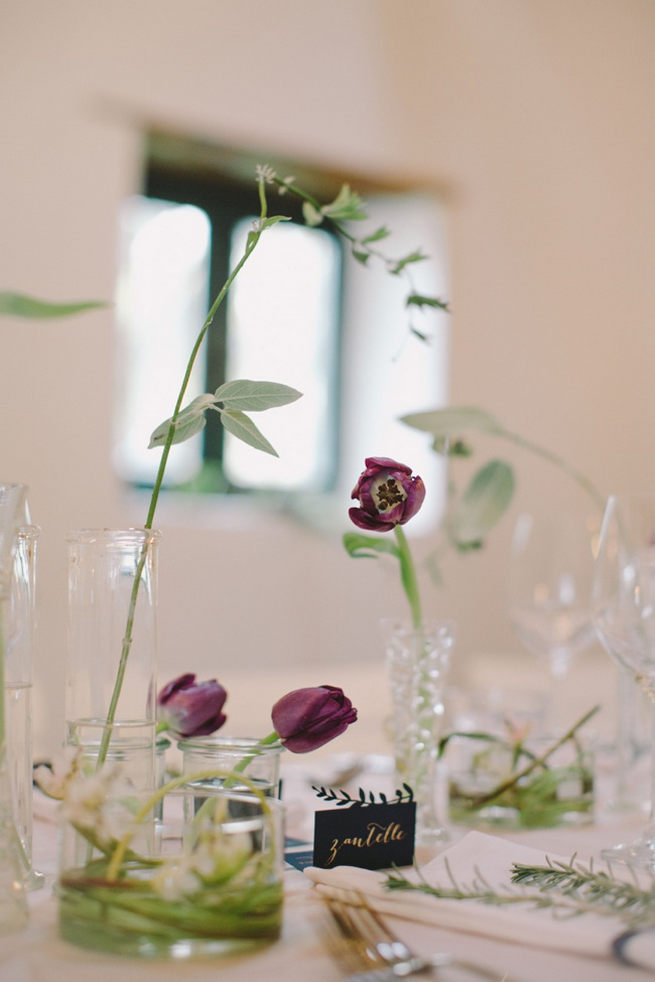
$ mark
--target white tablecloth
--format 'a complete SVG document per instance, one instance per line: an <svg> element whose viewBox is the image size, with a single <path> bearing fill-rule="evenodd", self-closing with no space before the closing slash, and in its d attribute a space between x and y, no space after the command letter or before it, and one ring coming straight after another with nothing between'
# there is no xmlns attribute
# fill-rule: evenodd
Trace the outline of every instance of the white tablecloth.
<svg viewBox="0 0 655 982"><path fill-rule="evenodd" d="M51 892L56 868L57 836L55 823L38 817L34 828L34 866L48 874L45 888L30 894L30 919L25 931L0 937L0 982L126 982L216 982L218 977L233 982L252 980L285 980L336 982L344 975L329 955L318 930L324 907L306 876L295 870L287 871L283 938L254 954L191 962L143 961L82 951L57 937L56 904ZM423 954L442 949L497 968L499 982L505 973L520 982L644 982L655 975L623 966L604 955L597 958L568 956L543 949L495 941L466 932L446 931L398 920L392 924L401 936ZM576 829L543 830L508 834L504 837L526 843L548 852L567 856L577 850L581 856L597 855L601 848L635 836L641 829L644 820L637 818L624 825L605 824ZM309 825L291 778L287 783L291 832L304 832Z"/></svg>

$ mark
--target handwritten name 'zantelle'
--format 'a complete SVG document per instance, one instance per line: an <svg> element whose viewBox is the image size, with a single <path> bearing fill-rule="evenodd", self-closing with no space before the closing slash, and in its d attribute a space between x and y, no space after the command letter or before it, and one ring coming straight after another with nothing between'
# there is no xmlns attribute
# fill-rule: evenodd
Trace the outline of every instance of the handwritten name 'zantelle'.
<svg viewBox="0 0 655 982"><path fill-rule="evenodd" d="M343 839L336 838L332 840L328 859L329 863L334 863L340 850L345 846L350 846L363 849L376 845L400 841L405 838L405 833L400 824L392 822L386 825L371 822L367 827L367 834L363 836L344 837Z"/></svg>

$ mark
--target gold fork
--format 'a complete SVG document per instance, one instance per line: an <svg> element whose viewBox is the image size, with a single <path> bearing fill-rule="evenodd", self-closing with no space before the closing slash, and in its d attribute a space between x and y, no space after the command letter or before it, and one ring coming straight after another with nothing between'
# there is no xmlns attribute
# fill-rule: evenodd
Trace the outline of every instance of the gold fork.
<svg viewBox="0 0 655 982"><path fill-rule="evenodd" d="M349 982L385 982L418 974L426 974L449 966L466 971L468 979L491 980L495 982L511 982L506 975L445 953L436 953L427 958L417 955L399 938L392 933L378 915L368 904L364 896L353 891L348 891L348 900L332 896L324 898L334 928L328 940L343 968L349 973Z"/></svg>

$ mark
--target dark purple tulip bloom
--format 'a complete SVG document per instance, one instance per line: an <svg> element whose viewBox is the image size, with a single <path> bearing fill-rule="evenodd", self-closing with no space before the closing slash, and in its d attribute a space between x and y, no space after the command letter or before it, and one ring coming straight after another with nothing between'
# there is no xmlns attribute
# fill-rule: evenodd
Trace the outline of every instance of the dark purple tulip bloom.
<svg viewBox="0 0 655 982"><path fill-rule="evenodd" d="M219 729L226 722L226 715L221 712L227 697L226 690L215 680L195 683L196 674L187 673L176 678L162 688L157 699L157 713L160 729L165 729L173 733L176 737L185 738L207 735Z"/></svg>
<svg viewBox="0 0 655 982"><path fill-rule="evenodd" d="M349 515L354 524L363 529L381 532L391 531L395 526L404 524L419 511L425 496L425 485L419 476L412 477L412 468L388 458L368 457L365 461L366 469L362 472L350 497L358 500L360 507L349 508Z"/></svg>
<svg viewBox="0 0 655 982"><path fill-rule="evenodd" d="M284 747L295 753L305 753L318 748L341 734L352 723L357 720L357 711L340 688L327 685L317 687L297 689L282 697L274 706L272 710L273 725Z"/></svg>

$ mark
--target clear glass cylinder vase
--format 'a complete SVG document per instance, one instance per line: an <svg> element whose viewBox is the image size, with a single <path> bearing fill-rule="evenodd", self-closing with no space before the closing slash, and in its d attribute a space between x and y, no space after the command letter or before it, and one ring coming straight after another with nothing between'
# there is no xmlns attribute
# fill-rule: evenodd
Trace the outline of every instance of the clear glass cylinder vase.
<svg viewBox="0 0 655 982"><path fill-rule="evenodd" d="M148 798L121 784L111 771L77 779L75 794L65 801L57 891L60 936L81 948L142 958L169 958L177 962L194 957L245 953L277 939L281 930L283 893L283 810L280 801L256 794L247 794L214 786L208 781L199 805L197 780L177 779Z"/></svg>
<svg viewBox="0 0 655 982"><path fill-rule="evenodd" d="M65 707L68 744L81 749L86 769L98 770L105 762L123 765L136 788L152 788L155 784L156 667L157 643L157 555L159 532L147 529L107 530L86 529L70 533L68 540L68 654Z"/></svg>
<svg viewBox="0 0 655 982"><path fill-rule="evenodd" d="M280 760L283 749L281 742L263 745L255 738L233 738L216 734L210 736L184 739L178 742L178 746L183 755L183 773L188 774L214 769L219 776L213 778L211 783L218 786L226 785L247 792L254 787L259 792L270 797L279 797L280 783ZM248 783L242 783L242 778Z"/></svg>
<svg viewBox="0 0 655 982"><path fill-rule="evenodd" d="M7 756L16 826L25 859L26 883L30 890L43 886L44 876L32 868L32 774L33 762L32 739L32 695L33 681L32 668L36 620L35 602L36 584L36 554L40 529L33 525L22 525L17 531L14 541L5 658L5 704L7 735Z"/></svg>
<svg viewBox="0 0 655 982"><path fill-rule="evenodd" d="M417 807L416 840L417 845L431 845L447 840L445 824L446 806L445 788L439 775L439 739L442 734L444 711L444 693L455 635L454 623L445 621L427 623L422 629L395 623L386 623L386 660L391 689L392 716L390 726L393 741L395 763L398 780L412 788Z"/></svg>
<svg viewBox="0 0 655 982"><path fill-rule="evenodd" d="M27 519L26 486L21 484L0 484L0 934L22 928L27 920L27 906L25 892L25 879L29 868L17 827L9 762L9 747L13 745L13 736L10 732L6 716L5 685L5 670L10 632L12 586L18 529Z"/></svg>

